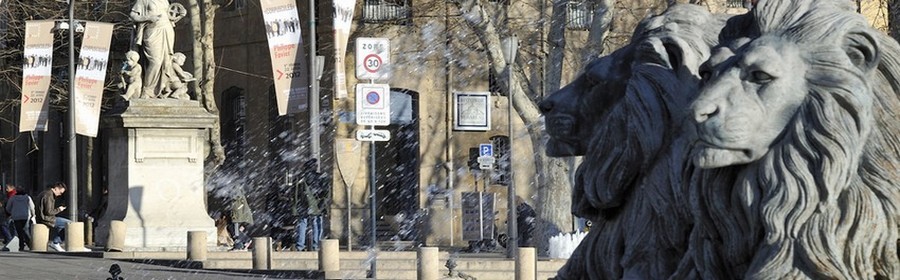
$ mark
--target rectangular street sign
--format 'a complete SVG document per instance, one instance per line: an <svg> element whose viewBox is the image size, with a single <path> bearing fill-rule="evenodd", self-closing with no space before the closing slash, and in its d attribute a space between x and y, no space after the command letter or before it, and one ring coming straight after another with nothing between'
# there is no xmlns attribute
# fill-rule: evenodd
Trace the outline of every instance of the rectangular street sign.
<svg viewBox="0 0 900 280"><path fill-rule="evenodd" d="M360 141L389 141L391 137L390 136L390 130L366 129L364 130L356 130L356 139Z"/></svg>
<svg viewBox="0 0 900 280"><path fill-rule="evenodd" d="M479 156L493 156L493 145L489 143L479 144Z"/></svg>
<svg viewBox="0 0 900 280"><path fill-rule="evenodd" d="M356 93L356 123L360 125L385 126L390 125L390 88L388 84L357 84Z"/></svg>
<svg viewBox="0 0 900 280"><path fill-rule="evenodd" d="M374 80L385 81L390 79L390 40L386 38L369 38L361 37L356 39L356 75L359 80Z"/></svg>

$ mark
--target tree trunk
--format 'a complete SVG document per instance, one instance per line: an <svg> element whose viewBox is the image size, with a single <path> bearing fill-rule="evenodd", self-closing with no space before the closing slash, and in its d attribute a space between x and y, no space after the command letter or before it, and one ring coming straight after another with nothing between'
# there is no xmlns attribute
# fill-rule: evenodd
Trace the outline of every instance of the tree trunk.
<svg viewBox="0 0 900 280"><path fill-rule="evenodd" d="M887 7L888 7L888 24L890 32L889 34L896 40L900 41L900 0L889 0Z"/></svg>
<svg viewBox="0 0 900 280"><path fill-rule="evenodd" d="M207 163L207 172L213 171L223 164L225 160L225 154L224 149L221 143L221 128L218 108L215 101L214 88L216 64L214 53L214 28L215 12L219 6L211 0L203 0L203 4L202 8L204 12L202 36L201 41L203 52L203 77L201 84L203 97L202 102L207 111L216 115L214 127L210 130L209 141L211 148L211 152L212 160Z"/></svg>
<svg viewBox="0 0 900 280"><path fill-rule="evenodd" d="M582 58L581 62L585 63L598 57L604 52L603 43L610 30L613 17L615 12L613 0L599 0L593 12L593 20L589 31L588 40L585 46L582 50L581 56Z"/></svg>
<svg viewBox="0 0 900 280"><path fill-rule="evenodd" d="M567 8L568 0L552 0L553 6L549 22L550 24L547 41L549 45L549 50L546 68L547 68L545 80L545 92L549 94L557 91L560 87L562 71L562 66L565 59L566 41L566 30Z"/></svg>
<svg viewBox="0 0 900 280"><path fill-rule="evenodd" d="M193 65L193 74L198 80L203 76L203 49L200 40L203 35L203 24L200 7L197 0L188 0L190 20L192 33ZM205 104L205 96L201 93L203 92L199 82L193 82L193 89L197 96L198 100L201 104Z"/></svg>

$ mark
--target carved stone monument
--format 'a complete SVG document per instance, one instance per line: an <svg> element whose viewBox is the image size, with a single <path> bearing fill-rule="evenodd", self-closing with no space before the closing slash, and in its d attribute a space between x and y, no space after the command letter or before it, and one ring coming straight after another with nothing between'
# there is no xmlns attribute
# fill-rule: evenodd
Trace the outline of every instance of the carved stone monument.
<svg viewBox="0 0 900 280"><path fill-rule="evenodd" d="M205 143L208 137L208 129L214 125L216 116L205 111L197 102L172 99L133 99L125 112L112 116L106 116L103 120L104 161L108 176L109 202L106 213L101 219L97 231L98 245L104 245L107 239L110 220L123 220L127 225L125 247L130 248L161 248L184 247L188 231L202 230L208 232L211 237L216 235L214 223L207 213L204 175ZM207 238L209 245L214 246L215 238Z"/></svg>
<svg viewBox="0 0 900 280"><path fill-rule="evenodd" d="M104 164L108 175L109 205L97 229L97 243L104 246L109 235L110 220L122 220L127 226L124 246L128 249L178 248L187 246L187 231L207 231L210 237L216 234L214 223L207 213L204 173L205 148L209 130L214 126L217 116L207 112L197 101L192 101L188 92L188 83L195 80L192 75L181 68L186 56L173 50L175 38L174 25L186 12L181 4L170 4L168 0L136 0L130 15L135 24L136 36L135 49L126 54L126 64L122 72L122 84L128 87L123 97L125 106L121 113L105 116L103 120ZM214 247L216 238L207 238L207 244Z"/></svg>
<svg viewBox="0 0 900 280"><path fill-rule="evenodd" d="M897 248L900 237L900 141L900 44L872 27L844 0L759 0L749 13L722 21L720 16L704 14L694 7L674 6L663 14L643 21L630 44L591 63L579 78L541 103L551 138L546 152L553 156L586 155L578 171L573 196L573 213L594 220L595 226L559 273L557 279L899 279L900 271Z"/></svg>

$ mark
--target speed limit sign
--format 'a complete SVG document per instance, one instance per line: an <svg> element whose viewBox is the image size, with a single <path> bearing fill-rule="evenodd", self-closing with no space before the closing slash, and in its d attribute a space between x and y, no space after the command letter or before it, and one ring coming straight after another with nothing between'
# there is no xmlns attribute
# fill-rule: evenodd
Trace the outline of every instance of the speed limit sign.
<svg viewBox="0 0 900 280"><path fill-rule="evenodd" d="M390 63L390 41L386 38L367 38L364 37L356 39L356 75L358 80L374 80L385 81L390 78L390 73L389 69Z"/></svg>

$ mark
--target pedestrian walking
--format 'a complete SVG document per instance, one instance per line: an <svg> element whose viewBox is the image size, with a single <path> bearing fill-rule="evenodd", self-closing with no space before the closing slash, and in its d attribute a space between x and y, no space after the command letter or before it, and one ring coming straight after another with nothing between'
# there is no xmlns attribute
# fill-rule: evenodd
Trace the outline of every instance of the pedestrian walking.
<svg viewBox="0 0 900 280"><path fill-rule="evenodd" d="M31 238L30 229L35 220L35 206L32 199L24 189L19 188L14 196L10 199L5 208L10 214L10 219L12 219L14 224L14 228L18 236L19 251L26 251L27 246L30 250L31 242Z"/></svg>
<svg viewBox="0 0 900 280"><path fill-rule="evenodd" d="M310 159L304 163L302 170L304 171L302 183L303 195L301 199L305 199L306 205L306 211L301 211L297 226L297 240L296 245L298 252L306 249L307 226L311 227L310 240L310 247L311 251L317 251L323 234L323 226L324 216L328 208L327 200L330 190L322 174L317 169L318 163L316 159Z"/></svg>
<svg viewBox="0 0 900 280"><path fill-rule="evenodd" d="M231 207L231 236L233 237L234 245L232 250L246 250L250 244L251 240L246 233L246 226L254 223L251 209L242 189L238 188L232 200Z"/></svg>
<svg viewBox="0 0 900 280"><path fill-rule="evenodd" d="M60 181L52 185L46 190L39 194L39 203L36 210L36 222L47 226L50 230L50 237L52 241L48 246L52 249L62 253L66 251L59 245L62 241L61 236L70 220L65 218L55 216L68 208L64 205L57 206L56 202L56 198L62 195L66 190L66 185Z"/></svg>
<svg viewBox="0 0 900 280"><path fill-rule="evenodd" d="M3 245L0 249L0 251L9 251L7 245L12 242L13 236L10 230L10 223L9 214L5 207L7 205L9 198L8 194L11 193L8 191L10 185L4 186L4 194L7 194L0 197L0 236L3 240Z"/></svg>

